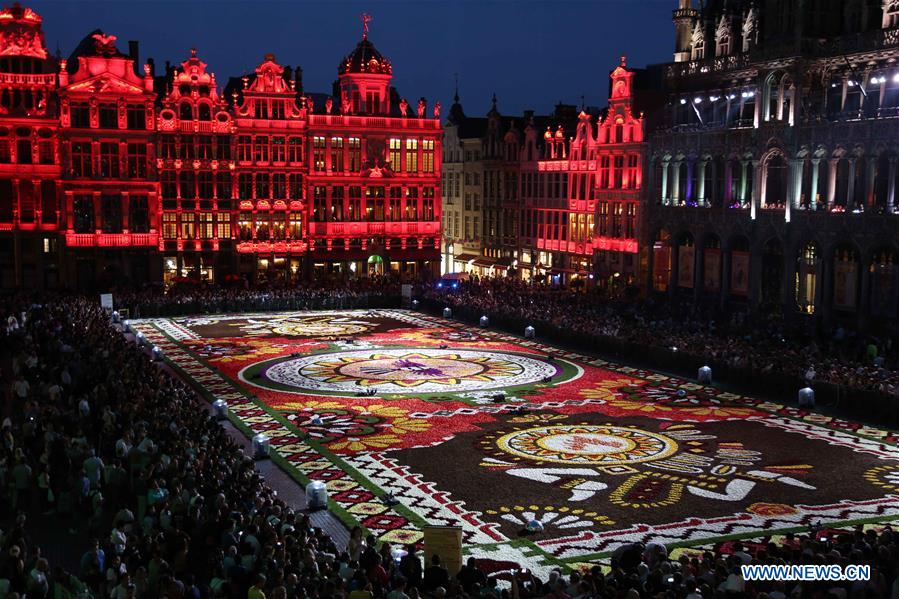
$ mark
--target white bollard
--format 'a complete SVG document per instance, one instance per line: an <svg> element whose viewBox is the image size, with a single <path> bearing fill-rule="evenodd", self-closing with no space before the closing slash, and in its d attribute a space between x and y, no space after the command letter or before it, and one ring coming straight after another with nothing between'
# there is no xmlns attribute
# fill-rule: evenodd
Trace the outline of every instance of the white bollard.
<svg viewBox="0 0 899 599"><path fill-rule="evenodd" d="M226 401L222 399L218 399L213 402L213 412L216 420L223 420L227 419L228 405Z"/></svg>
<svg viewBox="0 0 899 599"><path fill-rule="evenodd" d="M707 384L712 384L712 369L708 366L703 366L699 368L697 378L700 383Z"/></svg>
<svg viewBox="0 0 899 599"><path fill-rule="evenodd" d="M269 458L270 440L266 435L261 433L254 436L252 440L253 452L253 459L258 460Z"/></svg>
<svg viewBox="0 0 899 599"><path fill-rule="evenodd" d="M534 327L529 325L525 328L524 335L526 339L534 339L535 337L535 331Z"/></svg>
<svg viewBox="0 0 899 599"><path fill-rule="evenodd" d="M480 318L479 323L481 327L488 327L489 325L489 320L488 316L484 315Z"/></svg>
<svg viewBox="0 0 899 599"><path fill-rule="evenodd" d="M451 318L452 316L452 311L449 307L445 307L443 311L443 317L446 318Z"/></svg>
<svg viewBox="0 0 899 599"><path fill-rule="evenodd" d="M308 510L326 509L328 502L328 494L326 486L323 482L313 480L305 487L307 506Z"/></svg>
<svg viewBox="0 0 899 599"><path fill-rule="evenodd" d="M813 408L815 404L815 393L813 389L809 387L805 387L800 389L798 393L798 403L799 407Z"/></svg>

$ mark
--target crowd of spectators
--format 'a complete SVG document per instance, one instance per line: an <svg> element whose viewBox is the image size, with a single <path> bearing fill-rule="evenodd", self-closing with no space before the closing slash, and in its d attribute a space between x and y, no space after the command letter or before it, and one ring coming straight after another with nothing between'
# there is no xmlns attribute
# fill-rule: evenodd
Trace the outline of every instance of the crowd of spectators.
<svg viewBox="0 0 899 599"><path fill-rule="evenodd" d="M741 311L726 313L713 306L667 300L609 300L582 290L529 284L506 278L482 278L450 284L430 284L420 292L423 296L453 307L460 307L491 315L528 321L536 326L547 325L576 333L611 338L645 347L674 348L708 361L759 374L787 374L813 381L824 381L858 389L879 391L891 396L899 395L899 352L893 352L895 333L879 327L877 336L861 337L839 326L822 334L803 328L788 328L779 315L750 315Z"/></svg>
<svg viewBox="0 0 899 599"><path fill-rule="evenodd" d="M399 302L401 283L397 277L387 275L352 279L319 280L313 285L269 285L249 287L243 279L234 284L212 285L189 283L179 284L165 291L156 287L140 290L123 289L113 292L115 305L129 310L129 316L134 318L209 313L226 313L258 311L395 307Z"/></svg>
<svg viewBox="0 0 899 599"><path fill-rule="evenodd" d="M437 560L425 566L416 547L391 547L353 529L347 546L340 546L324 531L313 526L302 506L286 505L266 483L242 449L208 413L191 390L122 334L95 300L61 296L41 303L11 299L5 303L6 324L0 335L0 368L5 389L0 441L0 598L90 597L103 598L377 599L462 598L495 599L571 599L661 597L899 597L899 538L887 527L878 531L812 532L774 544L723 544L714 552L669 559L663 546L624 545L612 558L611 569L597 567L573 573L549 572L540 578L521 568L498 571L472 559L458 572L449 572ZM505 306L518 314L557 322L564 311L573 326L585 327L596 314L585 297L539 297L541 292L518 289L499 300L486 300L503 290L472 285L453 298L475 300L489 312ZM872 565L872 579L864 583L749 583L741 577L738 566L745 563ZM626 330L625 319L616 334Z"/></svg>

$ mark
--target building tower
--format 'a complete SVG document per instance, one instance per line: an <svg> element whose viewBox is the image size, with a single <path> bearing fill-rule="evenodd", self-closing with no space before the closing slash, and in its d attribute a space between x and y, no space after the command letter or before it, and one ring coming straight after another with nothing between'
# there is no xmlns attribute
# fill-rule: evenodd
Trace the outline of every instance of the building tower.
<svg viewBox="0 0 899 599"><path fill-rule="evenodd" d="M690 46L695 22L699 14L697 10L693 9L691 5L691 0L679 0L679 8L673 11L673 20L675 27L675 43L674 62L684 62L691 60Z"/></svg>
<svg viewBox="0 0 899 599"><path fill-rule="evenodd" d="M363 32L362 38L350 54L345 57L338 67L342 112L356 114L385 115L390 113L390 84L392 76L392 66L389 60L383 57L368 38L370 15L362 14Z"/></svg>

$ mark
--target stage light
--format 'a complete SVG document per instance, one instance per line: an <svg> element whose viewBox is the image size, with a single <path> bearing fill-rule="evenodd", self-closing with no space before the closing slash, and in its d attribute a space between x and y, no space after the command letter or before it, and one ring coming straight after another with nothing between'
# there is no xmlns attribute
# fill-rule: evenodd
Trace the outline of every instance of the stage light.
<svg viewBox="0 0 899 599"><path fill-rule="evenodd" d="M458 287L458 283L456 282L452 284L452 288L455 289L459 288Z"/></svg>
<svg viewBox="0 0 899 599"><path fill-rule="evenodd" d="M710 101L715 102L720 99L720 96L714 95L712 96L710 96Z"/></svg>
<svg viewBox="0 0 899 599"><path fill-rule="evenodd" d="M702 98L697 96L693 100L695 104L700 104L703 100Z"/></svg>
<svg viewBox="0 0 899 599"><path fill-rule="evenodd" d="M686 99L682 98L680 100L680 104L682 105L686 104Z"/></svg>
<svg viewBox="0 0 899 599"><path fill-rule="evenodd" d="M899 83L899 72L898 72L893 76L892 81L896 83Z"/></svg>
<svg viewBox="0 0 899 599"><path fill-rule="evenodd" d="M442 288L443 284L442 282L438 282L435 287L439 289Z"/></svg>
<svg viewBox="0 0 899 599"><path fill-rule="evenodd" d="M732 93L730 94L728 94L727 98L730 100L732 100L736 98L736 94Z"/></svg>

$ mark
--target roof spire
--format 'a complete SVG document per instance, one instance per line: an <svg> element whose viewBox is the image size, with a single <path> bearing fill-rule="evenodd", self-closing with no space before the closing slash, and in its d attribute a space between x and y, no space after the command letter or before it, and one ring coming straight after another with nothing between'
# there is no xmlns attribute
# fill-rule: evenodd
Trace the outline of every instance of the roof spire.
<svg viewBox="0 0 899 599"><path fill-rule="evenodd" d="M458 73L454 73L455 87L454 100L455 104L459 102L458 85Z"/></svg>
<svg viewBox="0 0 899 599"><path fill-rule="evenodd" d="M373 17L369 14L363 12L360 16L363 23L363 37L362 35L363 40L366 40L368 35L369 29L369 24Z"/></svg>
<svg viewBox="0 0 899 599"><path fill-rule="evenodd" d="M494 92L492 96L492 110L495 111L496 111L497 98L495 92Z"/></svg>

